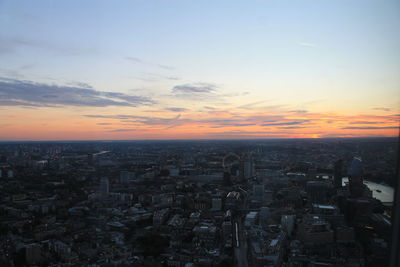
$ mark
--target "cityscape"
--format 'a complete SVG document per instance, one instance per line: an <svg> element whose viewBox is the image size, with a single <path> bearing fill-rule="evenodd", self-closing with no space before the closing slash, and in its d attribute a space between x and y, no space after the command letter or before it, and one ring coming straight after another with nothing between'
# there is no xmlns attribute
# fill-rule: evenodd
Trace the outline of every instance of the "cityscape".
<svg viewBox="0 0 400 267"><path fill-rule="evenodd" d="M324 139L205 141L33 142L0 144L1 228L0 249L0 266L171 266L175 267L212 266L388 266L391 236L391 215L398 139L394 138L370 138L366 139Z"/></svg>
<svg viewBox="0 0 400 267"><path fill-rule="evenodd" d="M400 267L400 1L396 0L130 0L67 0L0 0L0 267L370 267Z"/></svg>

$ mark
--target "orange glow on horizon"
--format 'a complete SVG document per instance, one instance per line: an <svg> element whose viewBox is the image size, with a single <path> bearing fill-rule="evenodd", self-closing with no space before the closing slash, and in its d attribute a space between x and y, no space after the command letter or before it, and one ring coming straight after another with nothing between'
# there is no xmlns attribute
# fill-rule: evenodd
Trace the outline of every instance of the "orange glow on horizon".
<svg viewBox="0 0 400 267"><path fill-rule="evenodd" d="M150 117L147 111L133 114L122 109L115 115L108 113L92 117L71 111L67 112L62 109L36 109L29 112L15 108L14 112L10 112L3 117L2 129L0 136L0 140L113 140L148 139L240 139L305 138L348 137L393 137L398 135L398 115L386 115L382 114L366 115L360 115L354 114L348 115L320 112L309 112L300 114L288 112L262 112L258 110L251 110L241 113L236 110L218 110L210 112L199 111L195 112L169 113L153 112ZM121 113L129 115L117 115Z"/></svg>

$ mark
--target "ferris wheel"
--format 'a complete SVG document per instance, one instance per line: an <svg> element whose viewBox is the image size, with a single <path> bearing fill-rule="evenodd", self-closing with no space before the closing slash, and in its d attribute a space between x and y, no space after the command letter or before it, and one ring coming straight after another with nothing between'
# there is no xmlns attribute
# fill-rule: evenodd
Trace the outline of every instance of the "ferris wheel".
<svg viewBox="0 0 400 267"><path fill-rule="evenodd" d="M240 156L232 152L231 152L227 154L223 157L222 164L222 166L224 170L230 172L232 166L239 163L241 158L240 157Z"/></svg>

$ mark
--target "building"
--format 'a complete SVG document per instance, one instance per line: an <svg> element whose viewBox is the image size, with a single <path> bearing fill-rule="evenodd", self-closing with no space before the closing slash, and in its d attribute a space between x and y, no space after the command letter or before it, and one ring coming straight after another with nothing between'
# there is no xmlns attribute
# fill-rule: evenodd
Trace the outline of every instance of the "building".
<svg viewBox="0 0 400 267"><path fill-rule="evenodd" d="M336 188L338 188L342 187L342 170L343 166L342 160L337 160L334 164L334 184Z"/></svg>
<svg viewBox="0 0 400 267"><path fill-rule="evenodd" d="M255 172L254 170L254 166L252 157L249 155L245 155L240 159L239 166L240 179L243 180L247 180L253 177L254 177Z"/></svg>
<svg viewBox="0 0 400 267"><path fill-rule="evenodd" d="M25 249L25 253L26 261L29 265L39 263L41 260L41 248L40 244L36 243L31 243L33 244L26 245Z"/></svg>
<svg viewBox="0 0 400 267"><path fill-rule="evenodd" d="M263 202L264 198L264 185L262 184L256 184L254 185L253 186L253 196L254 200L258 201Z"/></svg>
<svg viewBox="0 0 400 267"><path fill-rule="evenodd" d="M329 222L320 217L321 216L308 214L303 217L302 223L300 223L298 231L299 239L308 245L318 245L330 243L334 243L334 233Z"/></svg>
<svg viewBox="0 0 400 267"><path fill-rule="evenodd" d="M165 208L154 212L153 219L153 224L154 226L158 226L164 224L164 223L167 219L169 215L169 208Z"/></svg>
<svg viewBox="0 0 400 267"><path fill-rule="evenodd" d="M355 198L363 196L364 191L363 176L363 167L361 158L357 157L354 157L351 163L350 167L348 171L349 183L350 192L351 196Z"/></svg>
<svg viewBox="0 0 400 267"><path fill-rule="evenodd" d="M258 218L258 212L252 211L248 213L245 218L244 225L246 227L250 227L254 225L255 225L256 221Z"/></svg>
<svg viewBox="0 0 400 267"><path fill-rule="evenodd" d="M222 199L220 198L213 198L212 201L212 210L215 211L220 211L222 208Z"/></svg>
<svg viewBox="0 0 400 267"><path fill-rule="evenodd" d="M330 199L332 194L333 186L331 181L308 181L306 185L306 190L308 197L309 200L313 203L325 203L329 202Z"/></svg>
<svg viewBox="0 0 400 267"><path fill-rule="evenodd" d="M198 246L203 247L209 248L213 248L216 243L217 227L212 224L208 223L202 223L198 225L197 225L193 228L193 232L194 234L198 239Z"/></svg>
<svg viewBox="0 0 400 267"><path fill-rule="evenodd" d="M127 171L121 171L120 174L120 183L129 183L129 181L133 178L134 174L134 173Z"/></svg>
<svg viewBox="0 0 400 267"><path fill-rule="evenodd" d="M100 195L102 199L103 197L103 199L108 197L109 193L109 179L106 177L102 177L100 183Z"/></svg>
<svg viewBox="0 0 400 267"><path fill-rule="evenodd" d="M237 209L239 206L241 202L240 193L238 192L232 191L227 194L225 205L225 209Z"/></svg>
<svg viewBox="0 0 400 267"><path fill-rule="evenodd" d="M295 224L295 215L282 215L281 219L281 223L282 229L289 235L287 236L291 236L293 232Z"/></svg>

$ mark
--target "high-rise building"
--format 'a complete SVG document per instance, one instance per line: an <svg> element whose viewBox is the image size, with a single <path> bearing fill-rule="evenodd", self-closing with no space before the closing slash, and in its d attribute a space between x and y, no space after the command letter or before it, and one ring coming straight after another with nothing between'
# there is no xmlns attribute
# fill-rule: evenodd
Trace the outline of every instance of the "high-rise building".
<svg viewBox="0 0 400 267"><path fill-rule="evenodd" d="M94 161L94 157L93 153L89 153L87 156L87 162L89 165L93 165Z"/></svg>
<svg viewBox="0 0 400 267"><path fill-rule="evenodd" d="M231 179L231 173L226 171L223 174L223 182L225 186L230 186L232 184Z"/></svg>
<svg viewBox="0 0 400 267"><path fill-rule="evenodd" d="M253 185L253 198L258 201L262 202L264 199L264 185L262 184L257 184Z"/></svg>
<svg viewBox="0 0 400 267"><path fill-rule="evenodd" d="M282 215L281 220L281 225L284 231L290 236L291 236L294 229L295 221L295 215Z"/></svg>
<svg viewBox="0 0 400 267"><path fill-rule="evenodd" d="M332 182L333 181L308 181L306 185L306 190L308 198L311 203L325 203L329 202L332 192L333 187Z"/></svg>
<svg viewBox="0 0 400 267"><path fill-rule="evenodd" d="M128 171L121 171L120 174L120 183L129 183L130 179L133 177L133 173Z"/></svg>
<svg viewBox="0 0 400 267"><path fill-rule="evenodd" d="M109 179L106 177L102 177L100 183L100 194L102 198L107 198L109 194Z"/></svg>
<svg viewBox="0 0 400 267"><path fill-rule="evenodd" d="M222 208L222 200L219 196L218 198L213 198L212 201L212 210L216 211L220 211Z"/></svg>
<svg viewBox="0 0 400 267"><path fill-rule="evenodd" d="M308 178L312 180L316 179L317 177L317 168L313 167L310 167L308 170Z"/></svg>
<svg viewBox="0 0 400 267"><path fill-rule="evenodd" d="M26 245L25 250L25 254L26 262L30 265L39 263L41 260L41 249L40 244L36 243L34 243L32 244Z"/></svg>
<svg viewBox="0 0 400 267"><path fill-rule="evenodd" d="M336 188L342 187L342 160L340 159L334 163L334 184Z"/></svg>
<svg viewBox="0 0 400 267"><path fill-rule="evenodd" d="M362 196L364 191L363 176L363 168L362 161L360 157L354 157L351 163L349 170L348 169L349 185L350 193L352 197L360 197Z"/></svg>
<svg viewBox="0 0 400 267"><path fill-rule="evenodd" d="M254 177L254 166L252 157L249 155L244 155L240 160L239 173L240 171L240 179L243 180L247 180L253 177Z"/></svg>

